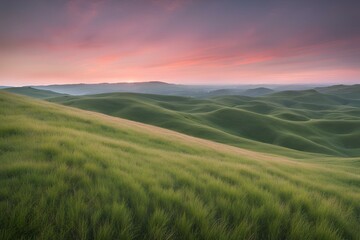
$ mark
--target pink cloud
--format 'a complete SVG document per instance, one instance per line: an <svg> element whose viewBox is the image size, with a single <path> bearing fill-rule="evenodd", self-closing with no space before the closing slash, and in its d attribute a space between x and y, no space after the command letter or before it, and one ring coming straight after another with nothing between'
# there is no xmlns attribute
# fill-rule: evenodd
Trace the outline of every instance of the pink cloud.
<svg viewBox="0 0 360 240"><path fill-rule="evenodd" d="M280 82L335 81L355 81L360 79L359 67L360 47L360 38L349 24L339 27L327 15L323 17L336 26L328 26L326 21L312 15L306 16L310 19L297 18L298 12L288 13L288 9L285 5L280 10L264 11L253 10L251 6L239 7L239 3L227 6L227 1L206 2L187 0L116 1L112 0L69 0L56 8L41 12L47 16L41 21L26 21L26 16L18 15L11 28L2 33L0 24L0 85L11 85L10 79L15 82L26 81L34 83L47 80L53 83L57 81L73 82L82 81L94 82L115 81L134 79L141 81L158 80L183 83L200 82L216 83L220 79L222 83ZM40 13L34 10L31 20ZM310 14L310 10L303 11Z"/></svg>

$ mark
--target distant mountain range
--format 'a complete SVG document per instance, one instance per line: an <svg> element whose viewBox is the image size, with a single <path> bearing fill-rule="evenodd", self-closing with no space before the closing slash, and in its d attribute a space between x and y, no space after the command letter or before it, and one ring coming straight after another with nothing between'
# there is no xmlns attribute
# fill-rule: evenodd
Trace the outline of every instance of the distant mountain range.
<svg viewBox="0 0 360 240"><path fill-rule="evenodd" d="M276 92L275 91L271 89L263 87L259 87L257 88L249 89L243 90L245 89L221 89L209 92L207 95L210 96L214 96L233 95L237 95L253 97L262 96L269 94Z"/></svg>
<svg viewBox="0 0 360 240"><path fill-rule="evenodd" d="M174 95L178 96L201 97L205 97L227 95L238 95L255 97L270 94L274 92L289 90L304 90L316 88L322 88L325 86L313 85L271 85L267 84L259 85L189 85L173 84L156 81L150 82L122 83L110 83L88 84L72 84L58 85L36 86L27 86L36 89L44 90L71 95L82 95L97 94L117 92L148 93L146 94Z"/></svg>

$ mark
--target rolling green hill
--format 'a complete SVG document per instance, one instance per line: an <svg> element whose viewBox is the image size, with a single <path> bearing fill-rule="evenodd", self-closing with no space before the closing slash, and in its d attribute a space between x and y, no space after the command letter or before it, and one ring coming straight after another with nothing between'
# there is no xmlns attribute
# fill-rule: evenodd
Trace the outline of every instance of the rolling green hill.
<svg viewBox="0 0 360 240"><path fill-rule="evenodd" d="M337 85L325 87L316 88L316 90L322 93L329 94L346 98L353 99L359 99L360 101L360 84L357 84L353 85Z"/></svg>
<svg viewBox="0 0 360 240"><path fill-rule="evenodd" d="M31 87L13 87L11 88L6 88L1 90L5 91L23 95L36 98L43 99L55 97L65 96L65 94L63 94L51 91L45 90L41 90Z"/></svg>
<svg viewBox="0 0 360 240"><path fill-rule="evenodd" d="M0 91L0 213L0 239L303 239L356 239L360 234L360 193L359 158L333 158L302 153L295 159L259 153L191 137L160 128L92 112L84 111ZM186 108L188 99L184 99L183 105L175 105L185 111L216 115L216 111L210 114L207 102L197 104L197 109ZM177 99L151 96L140 96L145 99L170 104ZM133 101L140 101L138 96L126 95ZM163 114L176 114L170 111ZM214 99L214 108L218 104Z"/></svg>
<svg viewBox="0 0 360 240"><path fill-rule="evenodd" d="M295 156L297 152L285 150L290 149L315 153L340 156L360 156L360 130L360 101L353 99L345 99L337 96L322 94L314 90L304 91L287 91L256 98L237 96L222 96L205 99L200 99L172 96L123 93L117 93L82 96L68 96L49 99L52 101L66 105L142 122L170 129L190 135L263 152L271 151L275 153ZM277 149L273 145L279 146Z"/></svg>
<svg viewBox="0 0 360 240"><path fill-rule="evenodd" d="M262 96L273 93L275 91L273 90L268 88L260 87L259 88L247 89L239 89L235 88L227 89L220 89L212 91L205 95L205 97L223 96L226 95L236 95L253 97Z"/></svg>

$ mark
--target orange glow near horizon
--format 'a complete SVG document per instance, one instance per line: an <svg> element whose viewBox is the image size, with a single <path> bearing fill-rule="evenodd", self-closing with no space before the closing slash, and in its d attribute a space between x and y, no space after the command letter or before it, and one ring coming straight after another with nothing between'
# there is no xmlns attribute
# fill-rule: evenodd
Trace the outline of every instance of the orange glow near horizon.
<svg viewBox="0 0 360 240"><path fill-rule="evenodd" d="M0 85L11 86L81 83L161 81L182 84L283 84L360 83L360 30L351 24L360 19L351 5L338 7L335 3L324 5L320 2L283 4L277 1L271 4L241 3L234 1L154 0L140 1L82 0L55 1L51 3L41 0L36 3L25 6L20 3L6 3L0 13L4 21L0 21Z"/></svg>

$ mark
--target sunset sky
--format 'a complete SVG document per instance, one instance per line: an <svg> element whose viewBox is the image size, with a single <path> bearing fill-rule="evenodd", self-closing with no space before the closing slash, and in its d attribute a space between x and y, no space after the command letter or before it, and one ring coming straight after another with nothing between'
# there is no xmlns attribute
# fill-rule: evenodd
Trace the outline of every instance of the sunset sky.
<svg viewBox="0 0 360 240"><path fill-rule="evenodd" d="M225 0L135 0L129 1L111 0L0 0L0 85L12 86L46 84L116 82L159 81L184 84L250 84L273 83L277 84L306 83L360 83L360 1L338 0L291 1Z"/></svg>

